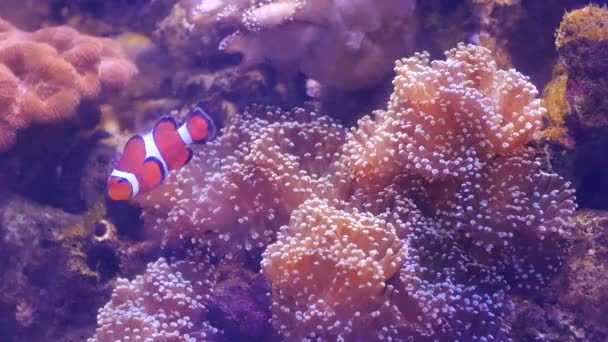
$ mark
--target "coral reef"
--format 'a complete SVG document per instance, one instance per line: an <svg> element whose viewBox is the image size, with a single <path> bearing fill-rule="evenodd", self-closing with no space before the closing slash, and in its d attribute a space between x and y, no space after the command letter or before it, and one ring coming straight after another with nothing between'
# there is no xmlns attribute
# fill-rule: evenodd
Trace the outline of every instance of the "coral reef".
<svg viewBox="0 0 608 342"><path fill-rule="evenodd" d="M411 50L416 21L411 17L416 3L410 0L391 0L379 6L374 2L365 1L351 2L306 0L302 1L215 1L183 0L174 6L171 14L160 25L157 34L178 59L206 58L213 57L219 44L224 52L243 54L242 66L249 67L268 61L280 72L282 78L299 71L327 86L348 89L357 89L375 85L389 73L392 61ZM283 48L287 42L292 48L287 50ZM191 49L196 44L200 49Z"/></svg>
<svg viewBox="0 0 608 342"><path fill-rule="evenodd" d="M90 342L101 341L137 340L148 341L164 340L189 341L211 340L221 332L206 323L207 303L214 284L213 269L210 264L203 259L177 262L170 266L163 258L148 265L147 271L130 282L126 279L119 277L111 299L98 313L98 327L95 336L89 339Z"/></svg>
<svg viewBox="0 0 608 342"><path fill-rule="evenodd" d="M79 334L81 340L91 333L94 328L96 308L104 303L110 290L97 282L99 273L88 267L88 255L80 252L76 245L86 240L86 235L77 237L69 232L79 230L82 225L80 217L68 214L58 209L32 204L23 198L3 193L0 208L0 306L9 308L1 313L0 321L7 323L0 324L0 334L11 340L13 335L22 340L43 340L64 337L75 329L84 330Z"/></svg>
<svg viewBox="0 0 608 342"><path fill-rule="evenodd" d="M564 17L557 32L555 44L560 57L560 61L568 74L566 94L567 99L577 124L588 127L605 127L608 122L608 114L605 109L608 105L607 97L608 77L605 72L608 67L608 29L604 23L608 20L608 9L592 5L585 8L567 13Z"/></svg>
<svg viewBox="0 0 608 342"><path fill-rule="evenodd" d="M273 287L273 325L288 340L324 338L365 339L401 338L462 339L504 339L509 330L505 321L511 306L509 294L534 292L546 286L561 267L567 250L567 238L576 205L569 184L557 175L545 172L531 150L523 149L539 127L543 111L534 86L517 72L497 70L488 50L480 47L462 45L447 53L447 61L429 63L425 54L397 62L393 93L386 112L378 112L374 119L363 118L345 146L346 163L341 165L351 172L350 195L330 202L320 199L308 200L292 213L290 225L281 229L276 241L265 250L262 266Z"/></svg>
<svg viewBox="0 0 608 342"><path fill-rule="evenodd" d="M305 0L303 1L289 1L257 2L245 11L240 30L225 38L221 44L221 49L227 52L237 52L243 55L242 66L251 66L268 61L283 74L298 71L326 86L347 89L359 89L377 84L390 70L392 62L397 58L411 51L416 22L411 18L416 2L409 0L391 0L380 3L368 1L349 2Z"/></svg>
<svg viewBox="0 0 608 342"><path fill-rule="evenodd" d="M124 86L137 69L132 63L126 60L119 47L109 39L88 36L66 26L61 26L41 29L30 33L18 30L6 21L0 19L0 86L1 92L0 103L3 113L0 119L0 148L6 150L14 144L17 130L23 129L33 123L45 123L59 121L71 116L81 99L91 99L97 97L103 87L118 88Z"/></svg>
<svg viewBox="0 0 608 342"><path fill-rule="evenodd" d="M543 338L558 341L577 340L602 341L608 339L608 330L603 319L607 314L606 297L607 272L608 262L605 257L607 252L608 217L605 211L584 210L577 213L575 227L572 238L573 252L560 274L553 282L549 290L534 298L517 303L517 312L513 324L518 334L514 337L518 340L527 340Z"/></svg>
<svg viewBox="0 0 608 342"><path fill-rule="evenodd" d="M516 151L529 141L540 125L545 110L535 98L538 93L533 85L522 75L514 70L498 70L489 50L479 47L461 45L447 53L447 60L430 63L428 54L418 54L413 57L399 61L396 68L395 89L386 111L376 111L373 119L366 117L361 120L357 131L347 147L351 167L359 184L385 185L406 168L430 180L459 176L472 169L477 169L480 164L496 155Z"/></svg>
<svg viewBox="0 0 608 342"><path fill-rule="evenodd" d="M209 245L214 256L230 258L237 255L259 256L266 246L273 238L280 226L288 222L291 211L313 195L337 196L341 187L333 185L332 179L340 179L340 168L334 165L338 158L338 152L346 137L345 129L327 117L302 109L289 113L274 108L254 107L244 114L229 119L220 138L196 151L190 164L178 171L174 178L155 192L141 199L144 222L162 235L165 244L176 246L193 239L203 245Z"/></svg>
<svg viewBox="0 0 608 342"><path fill-rule="evenodd" d="M0 186L0 336L7 341L106 341L129 340L226 341L379 340L410 341L606 340L606 213L575 208L607 208L606 147L606 9L583 1L451 0L324 1L314 0L155 0L121 1L81 0L23 1L9 0L0 3L0 108ZM195 103L210 113L221 128L221 135L210 143L193 146L193 159L166 179L156 191L132 201L117 202L106 199L105 178L130 135L148 131L164 113L182 120ZM542 102L536 88L544 88Z"/></svg>

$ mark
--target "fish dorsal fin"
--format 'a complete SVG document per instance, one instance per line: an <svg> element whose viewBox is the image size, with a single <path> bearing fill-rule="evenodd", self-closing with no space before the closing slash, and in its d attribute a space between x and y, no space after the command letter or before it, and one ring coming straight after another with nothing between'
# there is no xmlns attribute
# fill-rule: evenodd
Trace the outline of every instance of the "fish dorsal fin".
<svg viewBox="0 0 608 342"><path fill-rule="evenodd" d="M142 174L143 185L145 186L146 190L150 190L156 187L161 184L164 180L166 175L161 161L154 157L147 157L143 165Z"/></svg>
<svg viewBox="0 0 608 342"><path fill-rule="evenodd" d="M129 139L124 148L122 156L117 164L117 168L120 170L129 172L137 174L141 167L145 158L145 144L143 138L139 135L135 135Z"/></svg>
<svg viewBox="0 0 608 342"><path fill-rule="evenodd" d="M178 126L177 123L173 117L166 115L160 118L156 124L153 129L153 136L158 146L161 141L166 139L173 140L173 138L179 138L179 135L177 133Z"/></svg>
<svg viewBox="0 0 608 342"><path fill-rule="evenodd" d="M217 127L213 119L200 107L197 107L191 111L187 119L186 125L191 138L194 143L201 143L206 142L211 140L218 134Z"/></svg>
<svg viewBox="0 0 608 342"><path fill-rule="evenodd" d="M174 130L178 130L178 125L176 121L172 116L168 115L162 115L157 122L154 127L154 131Z"/></svg>

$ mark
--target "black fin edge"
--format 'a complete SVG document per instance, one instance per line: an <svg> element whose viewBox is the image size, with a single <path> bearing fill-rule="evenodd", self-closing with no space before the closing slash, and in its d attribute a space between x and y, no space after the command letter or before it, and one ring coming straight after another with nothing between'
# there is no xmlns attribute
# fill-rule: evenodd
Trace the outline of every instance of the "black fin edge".
<svg viewBox="0 0 608 342"><path fill-rule="evenodd" d="M198 144L205 143L214 139L219 135L219 130L216 124L216 120L199 106L197 106L190 112L189 116L197 115L203 118L208 124L209 131L207 136L203 139L192 142Z"/></svg>
<svg viewBox="0 0 608 342"><path fill-rule="evenodd" d="M182 167L186 165L190 162L193 157L193 150L191 148L187 147L187 149L189 153L189 155L187 159L183 165L182 166Z"/></svg>
<svg viewBox="0 0 608 342"><path fill-rule="evenodd" d="M173 117L169 115L164 115L159 118L154 127L154 130L157 130L156 129L161 122L167 121L171 122L175 129L177 130L178 128L178 124L174 117Z"/></svg>

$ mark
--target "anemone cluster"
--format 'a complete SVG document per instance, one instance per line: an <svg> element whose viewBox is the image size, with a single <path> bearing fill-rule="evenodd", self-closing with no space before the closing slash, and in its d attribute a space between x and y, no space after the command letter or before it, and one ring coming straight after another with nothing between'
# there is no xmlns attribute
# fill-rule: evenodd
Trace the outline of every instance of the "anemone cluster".
<svg viewBox="0 0 608 342"><path fill-rule="evenodd" d="M275 236L278 228L288 222L290 213L312 195L335 196L339 190L332 180L340 178L340 169L334 166L340 147L346 139L346 130L332 119L304 109L291 113L272 108L253 107L244 116L236 116L229 120L220 138L196 151L192 162L184 168L162 189L145 197L141 200L144 209L143 218L153 230L161 234L166 245L178 245L185 240L191 240L200 245L209 246L213 255L228 258L259 255Z"/></svg>
<svg viewBox="0 0 608 342"><path fill-rule="evenodd" d="M264 107L253 107L243 115L231 117L218 140L198 151L192 163L161 189L142 200L144 221L165 241L165 248L176 246L209 251L222 262L240 263L261 258L262 273L272 285L272 325L285 340L341 339L436 340L505 340L510 328L505 319L512 311L511 295L538 290L561 268L567 248L566 239L575 209L574 192L567 181L545 169L535 149L529 146L540 126L544 109L536 97L537 91L527 78L514 70L498 70L487 48L462 44L446 53L446 61L431 61L425 53L397 62L393 93L385 110L375 112L373 117L364 117L350 132L327 117L302 109L290 112Z"/></svg>
<svg viewBox="0 0 608 342"><path fill-rule="evenodd" d="M98 319L99 326L94 336L87 341L92 342L110 342L122 340L147 341L171 340L178 341L195 341L208 340L221 333L205 321L210 293L214 287L213 266L203 259L176 262L170 265L162 258L148 266L146 272L131 281L119 278L111 299L99 312Z"/></svg>

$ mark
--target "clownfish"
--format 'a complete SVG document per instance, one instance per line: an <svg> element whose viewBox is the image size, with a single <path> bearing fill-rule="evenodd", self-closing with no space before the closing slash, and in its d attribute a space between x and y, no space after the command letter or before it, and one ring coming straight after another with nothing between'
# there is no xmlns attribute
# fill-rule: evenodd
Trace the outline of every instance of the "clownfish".
<svg viewBox="0 0 608 342"><path fill-rule="evenodd" d="M135 135L129 139L115 168L111 173L107 182L108 196L113 200L129 200L137 195L151 190L162 184L168 172L179 168L188 163L193 156L193 152L188 145L195 143L203 143L212 140L218 133L217 127L211 117L198 106L190 112L185 122L179 127L174 118L168 115L162 116L151 131L144 135Z"/></svg>

